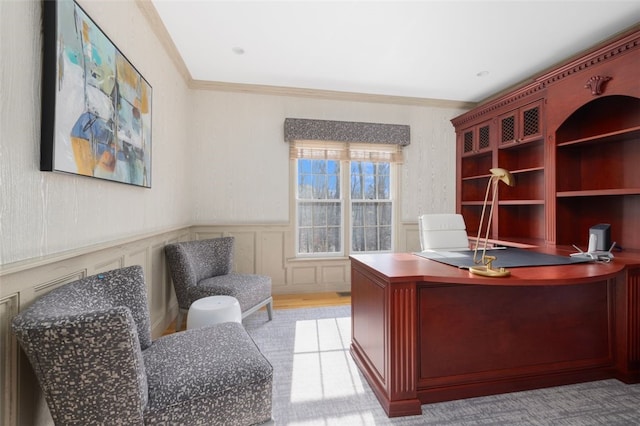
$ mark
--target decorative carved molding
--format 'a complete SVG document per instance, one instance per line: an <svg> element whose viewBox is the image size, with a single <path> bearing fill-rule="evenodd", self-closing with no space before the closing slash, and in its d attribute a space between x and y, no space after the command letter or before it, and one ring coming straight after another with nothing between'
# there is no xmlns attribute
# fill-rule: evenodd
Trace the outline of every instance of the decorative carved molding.
<svg viewBox="0 0 640 426"><path fill-rule="evenodd" d="M612 78L608 76L603 76L597 75L591 77L587 82L584 87L590 89L593 96L597 96L601 94L603 90L603 85L608 81L612 79Z"/></svg>
<svg viewBox="0 0 640 426"><path fill-rule="evenodd" d="M582 56L572 60L543 74L534 77L529 83L525 83L519 88L490 100L469 112L450 120L455 127L473 122L496 110L509 106L538 92L542 92L548 87L576 73L581 72L621 54L626 54L631 51L640 48L640 31L636 28L629 33L610 43L590 51Z"/></svg>

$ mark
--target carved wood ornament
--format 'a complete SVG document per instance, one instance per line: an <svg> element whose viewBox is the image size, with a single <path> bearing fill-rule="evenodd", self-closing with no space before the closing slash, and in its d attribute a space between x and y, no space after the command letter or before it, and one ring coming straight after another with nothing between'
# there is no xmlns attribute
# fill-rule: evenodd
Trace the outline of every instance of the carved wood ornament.
<svg viewBox="0 0 640 426"><path fill-rule="evenodd" d="M585 88L590 88L592 96L596 96L601 94L603 90L603 84L612 78L608 76L601 76L593 76L586 82Z"/></svg>

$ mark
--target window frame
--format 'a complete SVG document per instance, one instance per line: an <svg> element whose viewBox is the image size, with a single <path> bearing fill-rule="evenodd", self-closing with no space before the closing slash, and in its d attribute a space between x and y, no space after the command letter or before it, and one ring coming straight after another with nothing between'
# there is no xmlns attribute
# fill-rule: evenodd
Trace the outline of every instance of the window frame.
<svg viewBox="0 0 640 426"><path fill-rule="evenodd" d="M399 184L398 164L393 161L386 161L389 165L389 199L354 200L358 203L374 202L391 204L391 246L389 250L366 251L353 252L353 242L352 219L354 201L351 197L351 163L359 161L368 162L374 162L369 160L357 158L351 159L333 159L340 163L340 196L337 200L341 205L341 250L337 252L305 253L300 253L300 231L301 227L299 223L299 204L308 200L298 198L298 160L306 158L291 158L291 174L290 180L292 192L292 204L291 209L294 222L294 257L301 259L326 259L345 258L352 254L384 253L393 252L396 246L398 200Z"/></svg>

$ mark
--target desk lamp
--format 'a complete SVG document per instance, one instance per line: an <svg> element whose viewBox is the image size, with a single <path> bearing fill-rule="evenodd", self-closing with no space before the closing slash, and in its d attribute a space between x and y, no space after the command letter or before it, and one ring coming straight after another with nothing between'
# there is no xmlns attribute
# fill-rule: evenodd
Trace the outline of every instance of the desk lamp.
<svg viewBox="0 0 640 426"><path fill-rule="evenodd" d="M510 275L510 272L504 268L494 269L491 264L498 257L486 255L486 252L492 220L493 209L497 198L498 186L500 180L509 186L515 186L514 176L506 169L500 168L490 168L491 175L488 182L480 220L477 239L475 244L473 261L477 266L470 267L470 272L477 275L493 277L505 277ZM493 192L487 224L485 237L483 242L482 255L481 259L477 260L478 245L479 247L485 212L488 203L488 199L490 190Z"/></svg>

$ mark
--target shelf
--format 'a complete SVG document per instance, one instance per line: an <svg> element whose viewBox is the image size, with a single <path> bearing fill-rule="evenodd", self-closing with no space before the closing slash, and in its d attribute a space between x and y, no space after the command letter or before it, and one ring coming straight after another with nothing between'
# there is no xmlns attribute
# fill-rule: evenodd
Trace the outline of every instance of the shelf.
<svg viewBox="0 0 640 426"><path fill-rule="evenodd" d="M514 141L502 143L498 148L500 150L516 150L519 148L528 148L528 145L532 145L537 143L541 143L544 139L540 138L536 139L521 141Z"/></svg>
<svg viewBox="0 0 640 426"><path fill-rule="evenodd" d="M557 147L568 147L582 144L595 143L608 143L633 139L640 138L640 126L637 126L626 129L588 137L562 142L557 144Z"/></svg>
<svg viewBox="0 0 640 426"><path fill-rule="evenodd" d="M540 166L541 167L534 167L516 170L510 170L511 173L515 175L518 174L529 173L539 171L544 171L544 167Z"/></svg>
<svg viewBox="0 0 640 426"><path fill-rule="evenodd" d="M604 196L610 196L633 195L640 195L640 188L617 188L613 189L586 190L570 191L560 191L556 193L557 198L574 197L581 197Z"/></svg>
<svg viewBox="0 0 640 426"><path fill-rule="evenodd" d="M544 166L544 145L540 139L538 141L519 144L508 148L502 146L498 152L498 165L514 173L514 171L538 170L543 170Z"/></svg>
<svg viewBox="0 0 640 426"><path fill-rule="evenodd" d="M463 181L472 180L486 179L490 177L492 175L490 174L484 174L482 175L470 176L461 178Z"/></svg>
<svg viewBox="0 0 640 426"><path fill-rule="evenodd" d="M538 199L530 199L524 200L500 200L498 201L498 205L502 206L513 205L542 205L544 204L544 200Z"/></svg>
<svg viewBox="0 0 640 426"><path fill-rule="evenodd" d="M534 167L530 168L515 170L508 170L514 175L535 172L539 171L543 172L544 171L544 167ZM466 181L471 180L488 179L491 175L492 174L482 174L482 175L464 177L460 180Z"/></svg>
<svg viewBox="0 0 640 426"><path fill-rule="evenodd" d="M496 203L500 206L517 205L543 205L545 200L537 199L528 199L526 200L500 200ZM484 199L479 201L462 201L460 205L471 206L476 206L474 205L482 206L484 203Z"/></svg>
<svg viewBox="0 0 640 426"><path fill-rule="evenodd" d="M495 239L489 238L488 242L491 247L511 247L528 249L533 248L544 247L545 243L544 239L522 238L515 237L512 239L505 240L503 239ZM477 230L474 235L469 235L469 239L471 244L476 244L477 240ZM484 243L484 239L480 238L482 244ZM481 248L479 246L479 251Z"/></svg>

